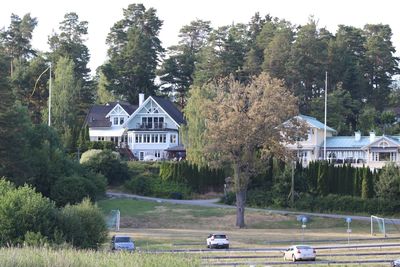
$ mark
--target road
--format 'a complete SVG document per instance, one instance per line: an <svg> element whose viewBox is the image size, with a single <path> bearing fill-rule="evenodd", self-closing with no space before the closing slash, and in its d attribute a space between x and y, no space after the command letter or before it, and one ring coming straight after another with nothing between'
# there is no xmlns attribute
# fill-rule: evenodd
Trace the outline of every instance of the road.
<svg viewBox="0 0 400 267"><path fill-rule="evenodd" d="M205 207L222 208L226 208L235 209L236 207L234 206L216 203L220 200L217 198L213 199L199 200L184 200L170 199L166 199L151 197L142 196L131 194L116 192L111 192L109 191L105 194L109 197L118 198L125 198L156 202L162 203L166 203L188 205L198 206ZM320 213L302 212L282 210L263 209L257 208L246 208L247 210L260 211L266 211L272 213L286 215L290 214L293 215L304 215L309 216L329 218L344 219L350 216L354 220L366 221L370 221L372 219L368 216L345 215L341 214L330 214ZM400 219L391 218L386 220L386 223L400 224Z"/></svg>

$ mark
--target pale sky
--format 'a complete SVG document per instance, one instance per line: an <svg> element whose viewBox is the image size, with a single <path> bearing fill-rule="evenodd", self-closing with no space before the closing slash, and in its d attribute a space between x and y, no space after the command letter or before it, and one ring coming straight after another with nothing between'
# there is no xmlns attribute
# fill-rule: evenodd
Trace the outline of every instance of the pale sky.
<svg viewBox="0 0 400 267"><path fill-rule="evenodd" d="M199 19L211 21L213 28L234 23L247 23L257 11L263 16L267 14L290 21L294 24L301 25L307 23L309 16L313 15L319 22L319 27L325 27L334 34L339 24L350 25L361 28L368 23L373 24L378 23L389 24L393 32L392 41L396 49L400 51L400 2L395 0L338 0L334 1L314 0L185 0L144 0L140 1L130 0L97 1L81 0L7 0L2 3L0 10L0 28L7 27L10 23L10 14L14 13L21 17L25 14L30 12L32 16L38 18L38 25L33 34L33 47L42 51L48 51L47 39L53 30L58 32L59 22L63 20L64 14L68 12L76 12L81 20L89 21L89 32L86 44L90 50L91 60L89 66L92 72L106 60L107 47L105 43L106 37L114 23L122 18L122 9L133 3L143 3L147 9L151 7L156 8L158 18L164 22L159 36L165 49L166 48L177 43L179 30L183 26L189 24L192 20Z"/></svg>

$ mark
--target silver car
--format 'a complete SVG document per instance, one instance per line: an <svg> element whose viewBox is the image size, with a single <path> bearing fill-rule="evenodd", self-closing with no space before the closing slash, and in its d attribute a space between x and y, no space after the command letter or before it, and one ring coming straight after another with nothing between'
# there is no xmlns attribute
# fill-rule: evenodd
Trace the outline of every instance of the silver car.
<svg viewBox="0 0 400 267"><path fill-rule="evenodd" d="M288 248L288 249L284 251L283 259L286 261L287 260L291 260L294 262L300 260L310 260L315 261L316 259L316 250L311 247L307 245L295 245Z"/></svg>
<svg viewBox="0 0 400 267"><path fill-rule="evenodd" d="M395 259L397 260L394 260L391 264L392 267L400 267L400 259Z"/></svg>
<svg viewBox="0 0 400 267"><path fill-rule="evenodd" d="M135 250L135 246L134 242L131 238L131 237L123 235L114 235L111 240L111 250L114 251L123 251L121 250L132 252Z"/></svg>

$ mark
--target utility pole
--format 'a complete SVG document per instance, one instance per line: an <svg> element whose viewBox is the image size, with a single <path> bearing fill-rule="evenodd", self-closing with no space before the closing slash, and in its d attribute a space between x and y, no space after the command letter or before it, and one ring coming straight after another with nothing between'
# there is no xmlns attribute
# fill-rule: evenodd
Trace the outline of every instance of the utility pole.
<svg viewBox="0 0 400 267"><path fill-rule="evenodd" d="M50 61L49 73L50 77L49 78L49 90L48 107L48 125L50 128L51 124L51 100L52 78L52 65Z"/></svg>
<svg viewBox="0 0 400 267"><path fill-rule="evenodd" d="M327 117L327 85L328 73L326 70L325 85L325 105L324 122L324 158L322 159L326 160L327 159L326 154L326 139Z"/></svg>
<svg viewBox="0 0 400 267"><path fill-rule="evenodd" d="M295 195L294 188L294 176L295 170L294 172L295 166L295 161L292 161L292 170L291 183L291 187L290 196L291 206L294 207L294 193Z"/></svg>

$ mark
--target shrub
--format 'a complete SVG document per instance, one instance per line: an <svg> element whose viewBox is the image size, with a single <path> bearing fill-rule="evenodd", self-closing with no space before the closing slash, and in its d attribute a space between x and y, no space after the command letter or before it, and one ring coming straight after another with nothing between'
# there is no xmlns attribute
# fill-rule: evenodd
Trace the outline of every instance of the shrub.
<svg viewBox="0 0 400 267"><path fill-rule="evenodd" d="M100 210L97 206L92 204L89 199L84 199L82 202L76 205L67 205L60 211L59 222L60 228L67 242L71 243L75 247L89 249L98 249L107 238L108 232L105 220Z"/></svg>
<svg viewBox="0 0 400 267"><path fill-rule="evenodd" d="M144 173L148 173L158 175L160 172L160 163L155 161L153 162L130 161L129 161L127 164L130 172L133 175L141 175Z"/></svg>
<svg viewBox="0 0 400 267"><path fill-rule="evenodd" d="M376 195L379 197L387 199L396 200L400 200L400 169L394 165L394 163L391 164L387 165L382 169L382 170L379 176L379 180L376 181L375 185Z"/></svg>
<svg viewBox="0 0 400 267"><path fill-rule="evenodd" d="M125 183L124 186L126 189L133 193L142 195L168 198L183 199L181 198L188 199L191 195L191 191L189 187L182 183L167 181L162 180L158 175L146 172L141 175L135 176Z"/></svg>
<svg viewBox="0 0 400 267"><path fill-rule="evenodd" d="M67 204L73 204L81 202L83 198L88 197L93 200L95 200L100 196L104 195L105 191L106 181L105 177L99 174L92 174L90 178L74 175L76 176L64 177L58 179L54 185L51 190L51 198L56 202L58 206L63 206Z"/></svg>
<svg viewBox="0 0 400 267"><path fill-rule="evenodd" d="M149 175L143 175L141 176L135 176L133 177L128 181L124 184L124 187L134 194L145 195L150 195L153 193L152 190L152 181L157 178L154 178Z"/></svg>
<svg viewBox="0 0 400 267"><path fill-rule="evenodd" d="M109 141L90 141L88 144L88 148L89 150L92 149L109 150L115 150L116 146L113 142Z"/></svg>
<svg viewBox="0 0 400 267"><path fill-rule="evenodd" d="M273 196L273 192L264 190L265 189L256 189L254 190L248 191L247 195L247 199L246 201L247 205L251 206L252 207L267 207L271 206L274 202Z"/></svg>
<svg viewBox="0 0 400 267"><path fill-rule="evenodd" d="M80 159L80 163L82 164L88 162L89 160L102 152L102 150L98 149L93 149L89 150L83 153L82 154Z"/></svg>
<svg viewBox="0 0 400 267"><path fill-rule="evenodd" d="M0 196L0 245L11 244L15 245L23 243L26 233L31 232L39 234L42 236L51 237L55 227L56 209L53 202L39 194L32 188L26 185L17 189L13 189L10 183L0 180L0 187L3 192Z"/></svg>
<svg viewBox="0 0 400 267"><path fill-rule="evenodd" d="M104 150L99 153L94 155L87 161L82 164L86 168L96 173L101 173L107 178L108 184L112 185L116 185L121 183L129 179L129 175L128 168L126 164L120 161L119 156L117 156L110 150Z"/></svg>
<svg viewBox="0 0 400 267"><path fill-rule="evenodd" d="M48 238L43 236L41 233L36 233L29 231L25 233L24 238L24 244L25 246L34 247L42 247L48 244Z"/></svg>
<svg viewBox="0 0 400 267"><path fill-rule="evenodd" d="M225 196L222 198L222 202L225 204L230 205L234 205L236 202L236 194L233 192L227 192Z"/></svg>

